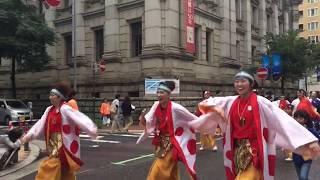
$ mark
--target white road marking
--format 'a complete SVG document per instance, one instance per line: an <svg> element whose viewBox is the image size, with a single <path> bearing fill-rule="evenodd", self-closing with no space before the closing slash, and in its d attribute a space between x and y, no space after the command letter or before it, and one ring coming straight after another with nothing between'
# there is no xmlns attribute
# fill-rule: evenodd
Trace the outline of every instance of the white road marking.
<svg viewBox="0 0 320 180"><path fill-rule="evenodd" d="M82 140L94 142L99 142L108 143L117 144L122 143L120 141L116 141L106 140L97 140L99 139L94 140L88 139L80 139Z"/></svg>
<svg viewBox="0 0 320 180"><path fill-rule="evenodd" d="M118 165L126 165L124 164L130 162L135 161L141 159L150 157L154 157L154 154L150 154L146 155L142 155L138 157L122 161L118 162L111 162L111 164Z"/></svg>
<svg viewBox="0 0 320 180"><path fill-rule="evenodd" d="M80 134L79 137L82 138L90 138L90 136L85 134ZM105 136L97 136L97 139L100 139Z"/></svg>

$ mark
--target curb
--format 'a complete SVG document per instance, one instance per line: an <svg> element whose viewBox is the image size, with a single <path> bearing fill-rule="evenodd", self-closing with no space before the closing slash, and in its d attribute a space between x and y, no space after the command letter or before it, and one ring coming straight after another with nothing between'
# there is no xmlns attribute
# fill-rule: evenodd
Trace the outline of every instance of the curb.
<svg viewBox="0 0 320 180"><path fill-rule="evenodd" d="M40 153L40 148L37 146L31 143L29 143L30 149L30 153L26 159L19 163L18 163L11 167L2 171L0 171L0 177L10 174L19 170L27 166L33 162L39 157Z"/></svg>

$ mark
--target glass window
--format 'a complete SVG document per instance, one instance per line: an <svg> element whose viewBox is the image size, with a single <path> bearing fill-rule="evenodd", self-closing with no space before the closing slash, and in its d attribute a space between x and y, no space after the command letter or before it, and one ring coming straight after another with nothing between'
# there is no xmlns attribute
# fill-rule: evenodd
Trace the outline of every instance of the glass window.
<svg viewBox="0 0 320 180"><path fill-rule="evenodd" d="M141 22L131 23L131 44L132 52L132 56L139 56L142 52L142 24Z"/></svg>
<svg viewBox="0 0 320 180"><path fill-rule="evenodd" d="M95 37L95 55L96 61L98 61L102 58L104 51L104 31L103 29L99 29L94 31Z"/></svg>
<svg viewBox="0 0 320 180"><path fill-rule="evenodd" d="M11 100L7 100L9 101L6 101L7 105L12 108L23 108L24 109L28 107L20 101Z"/></svg>
<svg viewBox="0 0 320 180"><path fill-rule="evenodd" d="M236 18L237 20L241 20L242 18L242 5L241 1L243 0L235 0L236 8Z"/></svg>
<svg viewBox="0 0 320 180"><path fill-rule="evenodd" d="M206 32L206 60L209 61L211 60L212 44L211 46L212 42L211 44L212 40L212 30L208 29Z"/></svg>
<svg viewBox="0 0 320 180"><path fill-rule="evenodd" d="M71 34L69 35L65 35L64 38L64 47L65 57L64 57L66 64L68 64L72 62L72 36Z"/></svg>
<svg viewBox="0 0 320 180"><path fill-rule="evenodd" d="M319 37L317 36L309 36L308 38L309 42L314 44L319 42Z"/></svg>
<svg viewBox="0 0 320 180"><path fill-rule="evenodd" d="M308 16L310 17L319 15L318 14L318 9L316 8L311 8L313 9L308 9Z"/></svg>
<svg viewBox="0 0 320 180"><path fill-rule="evenodd" d="M310 22L312 23L308 23L308 30L312 31L318 29L318 22Z"/></svg>

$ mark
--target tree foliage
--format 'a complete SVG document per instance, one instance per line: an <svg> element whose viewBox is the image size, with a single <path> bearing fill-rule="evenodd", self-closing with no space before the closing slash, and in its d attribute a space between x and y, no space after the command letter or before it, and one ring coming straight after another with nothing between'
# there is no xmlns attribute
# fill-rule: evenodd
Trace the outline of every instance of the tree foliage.
<svg viewBox="0 0 320 180"><path fill-rule="evenodd" d="M281 54L282 60L282 79L289 78L294 78L294 79L303 77L307 71L314 68L319 62L320 48L317 46L308 42L308 40L299 37L299 31L289 31L289 32L277 35L268 33L265 37L268 54L277 53Z"/></svg>
<svg viewBox="0 0 320 180"><path fill-rule="evenodd" d="M48 27L45 22L44 18L38 14L35 7L27 6L20 1L22 0L0 0L0 57L4 57L11 60L16 60L18 65L19 69L24 70L28 70L37 71L43 69L47 63L50 59L46 51L46 45L53 45L55 41L55 36L53 30Z"/></svg>

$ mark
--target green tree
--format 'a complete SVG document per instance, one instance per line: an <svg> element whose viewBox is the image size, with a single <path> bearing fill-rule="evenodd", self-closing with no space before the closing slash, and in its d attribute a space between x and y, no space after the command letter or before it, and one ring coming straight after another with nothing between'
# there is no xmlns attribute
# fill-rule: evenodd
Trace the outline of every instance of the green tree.
<svg viewBox="0 0 320 180"><path fill-rule="evenodd" d="M299 31L289 31L289 32L277 35L269 33L265 36L265 41L267 48L267 52L270 56L273 53L279 53L282 58L282 66L281 85L282 93L284 93L284 82L288 79L295 79L303 77L309 70L314 68L319 62L320 48L310 43L305 39L299 37Z"/></svg>
<svg viewBox="0 0 320 180"><path fill-rule="evenodd" d="M39 14L37 12L35 7L25 5L21 0L0 0L0 57L7 59L12 61L11 72L12 96L16 99L16 88L15 81L16 67L21 71L39 71L43 69L50 59L50 58L46 51L46 45L53 45L55 41L54 31L47 26L43 17Z"/></svg>

